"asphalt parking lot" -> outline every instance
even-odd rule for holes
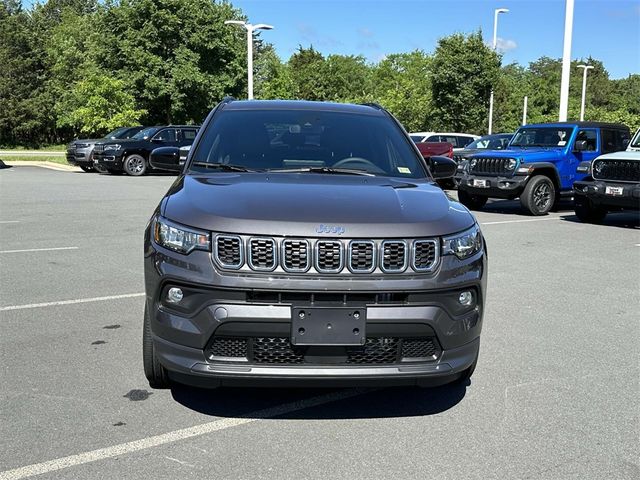
[[[636,479],[640,477],[639,359],[640,331],[640,219],[634,214],[610,215],[603,226],[580,224],[569,207],[540,218],[521,215],[518,202],[496,201],[477,215],[487,240],[490,258],[488,296],[479,366],[469,385],[422,390],[409,388],[322,390],[234,389],[203,391],[178,386],[172,390],[150,390],[143,373],[141,350],[143,298],[142,233],[149,216],[174,177],[157,175],[138,178],[56,171],[32,167],[0,169],[0,479],[37,478],[52,479],[123,478],[323,479],[420,478],[459,479],[463,478]]]

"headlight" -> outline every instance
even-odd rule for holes
[[[517,173],[520,174],[528,174],[532,172],[532,168],[528,166],[523,166],[525,167],[520,167],[517,169]]]
[[[455,235],[443,238],[443,254],[453,254],[462,259],[470,257],[479,251],[482,247],[482,236],[478,225],[476,223],[473,227],[465,231]]]
[[[517,164],[517,161],[514,159],[509,159],[509,161],[507,165],[506,166],[507,170],[514,170]]]
[[[121,149],[121,145],[119,144],[108,144],[104,146],[104,149],[105,151],[110,150],[119,150]]]
[[[76,148],[87,148],[91,145],[87,143],[78,143],[74,146],[76,146]]]
[[[209,233],[176,224],[158,216],[155,221],[153,232],[155,242],[160,245],[171,250],[181,253],[185,255],[196,249],[210,251],[210,237]]]

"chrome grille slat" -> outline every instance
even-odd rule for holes
[[[363,240],[354,240],[349,243],[348,249],[348,266],[350,271],[354,273],[370,273],[374,270],[376,265],[375,258],[375,245],[373,241]]]
[[[381,255],[380,268],[386,273],[400,273],[407,269],[407,245],[405,241],[401,240],[387,240],[382,242],[381,249]]]
[[[275,269],[277,265],[276,242],[271,238],[252,238],[249,240],[248,255],[248,262],[251,269],[259,271],[271,271]]]
[[[415,240],[413,244],[412,265],[413,269],[417,271],[428,272],[432,271],[437,265],[437,260],[439,256],[439,243],[432,239],[426,239],[424,240]]]
[[[283,241],[282,246],[282,259],[281,261],[282,267],[285,271],[293,273],[303,273],[309,270],[311,265],[310,250],[310,246],[308,240],[292,240],[288,239]]]
[[[241,268],[244,262],[243,255],[243,242],[239,236],[225,235],[218,235],[215,240],[214,255],[217,262],[224,268],[237,269]]]
[[[339,273],[343,268],[343,252],[342,243],[338,241],[333,241],[317,240],[315,247],[315,267],[318,272],[323,273]]]

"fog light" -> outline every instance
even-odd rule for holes
[[[183,298],[183,293],[181,289],[179,288],[173,287],[168,290],[167,297],[167,302],[172,303],[179,303]]]
[[[458,303],[464,306],[469,306],[472,304],[473,300],[473,295],[471,291],[465,291],[459,294]]]

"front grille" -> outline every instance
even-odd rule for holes
[[[285,240],[283,243],[283,255],[282,264],[285,271],[292,272],[306,272],[310,267],[310,260],[309,243],[305,240]]]
[[[316,269],[322,273],[337,273],[341,271],[343,267],[343,255],[342,244],[337,241],[318,241],[316,244]]]
[[[349,246],[349,269],[355,273],[369,273],[373,271],[375,267],[375,244],[371,241],[352,241]]]
[[[94,152],[100,153],[104,151],[104,146],[105,145],[97,143],[99,144],[95,144],[94,148]]]
[[[433,240],[419,240],[414,242],[413,263],[413,268],[418,271],[429,271],[436,267],[438,243]]]
[[[405,270],[407,266],[407,250],[405,241],[386,241],[382,243],[382,252],[381,267],[383,271],[390,273],[397,272],[401,272]]]
[[[438,352],[438,348],[437,346],[432,338],[417,338],[415,339],[403,339],[402,350],[402,357],[407,359],[424,358],[431,358],[433,359],[437,358]]]
[[[221,337],[214,337],[213,341],[209,350],[209,357],[220,357],[246,360],[247,354],[247,338]]]
[[[276,248],[274,239],[264,238],[255,238],[250,240],[249,256],[248,261],[251,268],[255,270],[259,270],[272,271],[276,266],[276,254],[275,252]]]
[[[322,347],[317,347],[313,354],[313,361],[308,361],[304,358],[309,347],[297,347],[292,345],[288,337],[236,337],[214,336],[206,350],[207,358],[214,362],[241,362],[257,364],[278,365],[320,364],[317,359],[322,357]],[[384,365],[397,364],[407,361],[433,361],[439,357],[441,350],[436,339],[431,337],[406,338],[394,337],[368,337],[364,346],[358,347],[329,347],[333,355],[337,355],[336,360],[326,364],[337,365]]]
[[[258,337],[253,339],[253,360],[255,363],[268,364],[299,364],[304,362],[304,356],[303,349],[293,347],[287,337]]]
[[[607,180],[629,182],[640,182],[640,161],[628,160],[603,159],[599,160],[596,160],[593,165],[593,178],[600,180]]]
[[[507,167],[511,159],[507,158],[474,158],[472,157],[470,165],[471,166],[470,171],[475,174],[494,175],[511,175],[514,170],[508,170]]]
[[[230,236],[220,235],[216,237],[215,250],[215,255],[216,259],[221,266],[228,268],[236,269],[242,267],[243,259],[242,242],[240,238],[236,236]]]

